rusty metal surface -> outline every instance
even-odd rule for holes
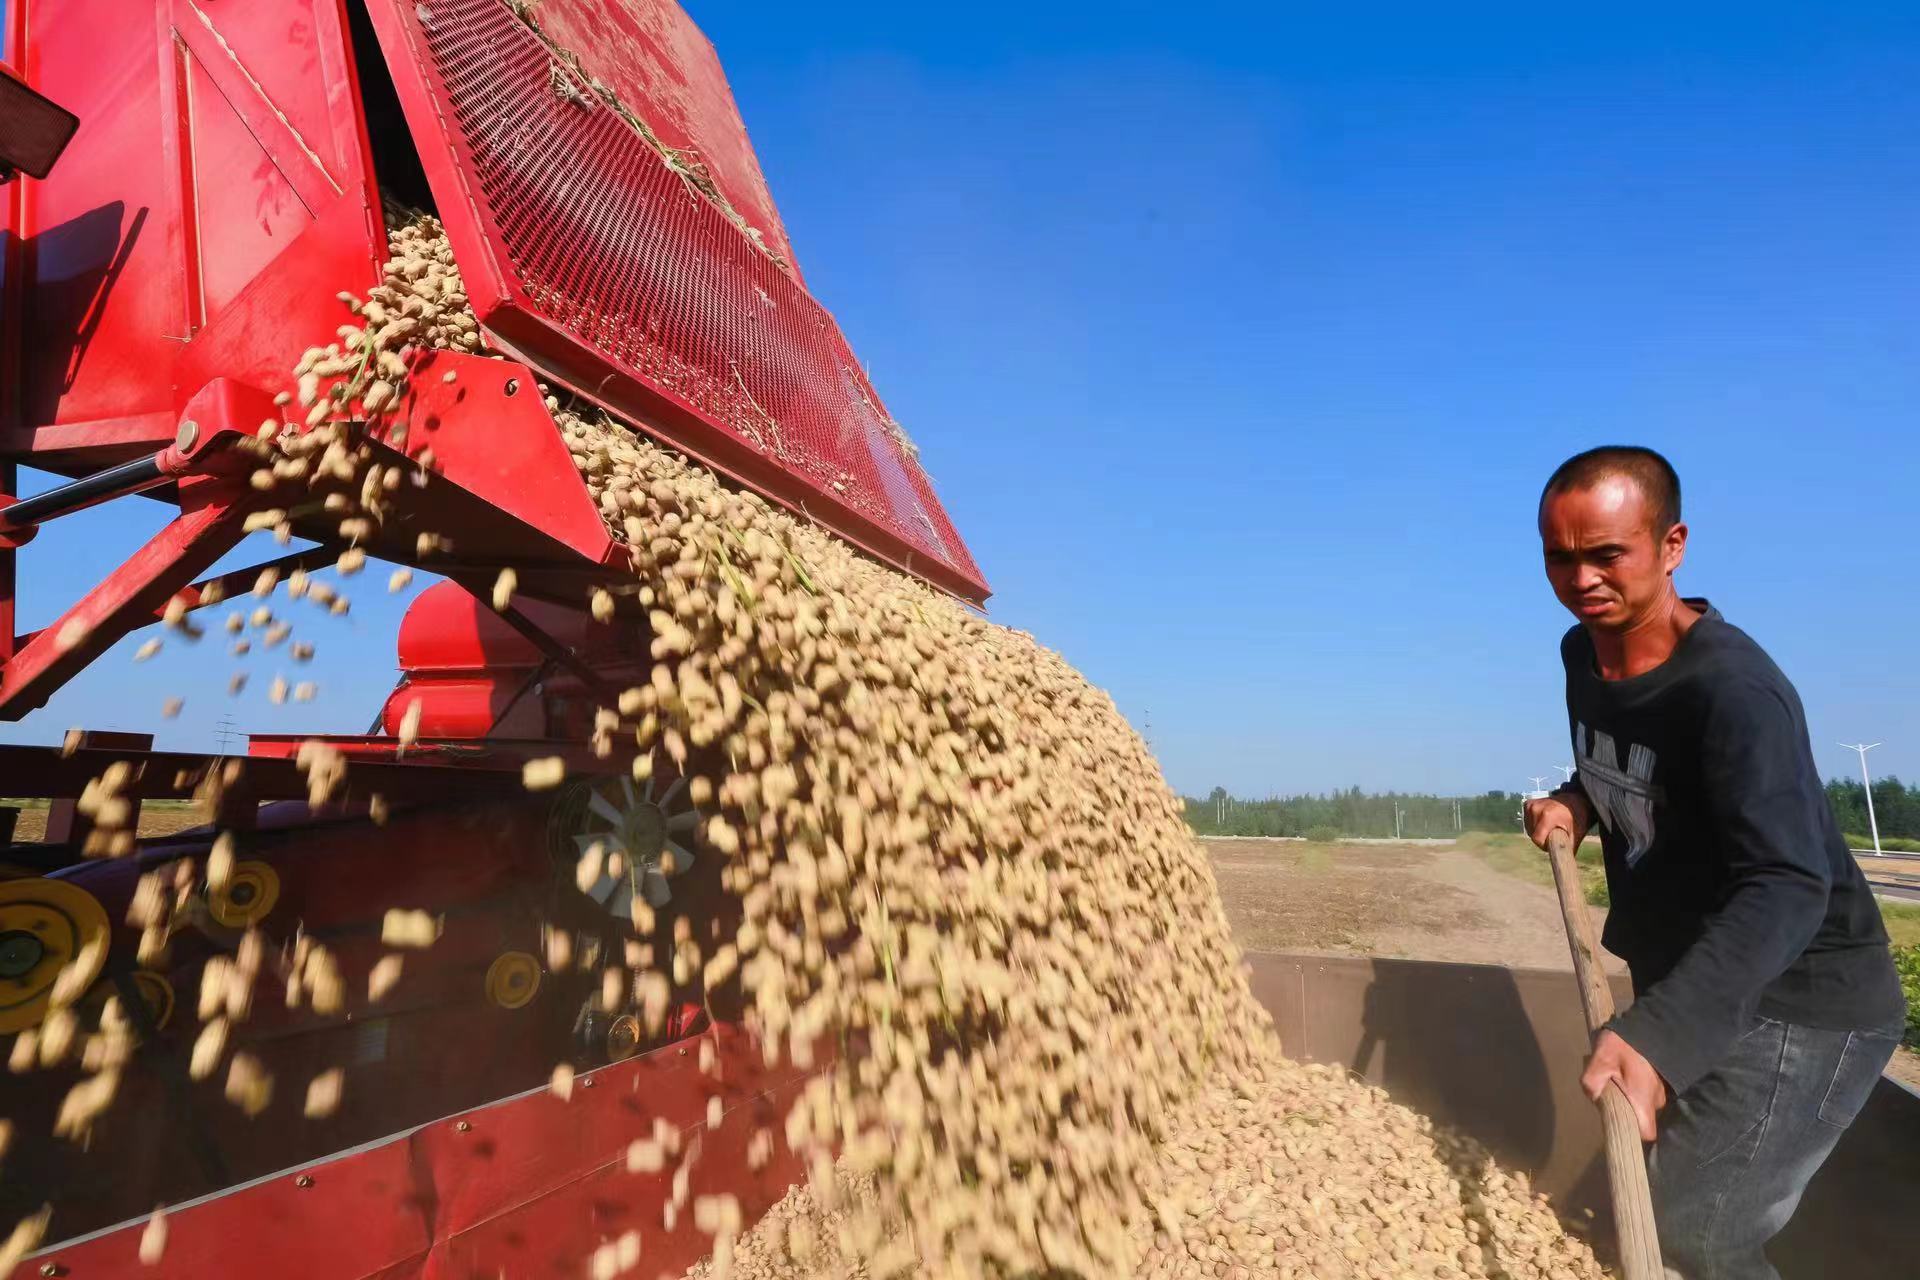
[[[1610,1249],[1610,1213],[1598,1115],[1577,1084],[1589,1040],[1572,972],[1418,961],[1250,953],[1253,991],[1273,1015],[1286,1053],[1299,1059],[1343,1064],[1409,1106],[1473,1135],[1506,1167],[1526,1171],[1570,1224]],[[1834,1276],[1889,1276],[1888,1260],[1920,1258],[1920,1108],[1920,1096],[1885,1079],[1808,1190],[1796,1216],[1769,1252],[1787,1280]],[[1624,1005],[1632,996],[1624,978],[1617,978],[1614,996]]]

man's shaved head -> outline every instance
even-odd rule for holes
[[[1572,491],[1590,489],[1605,480],[1617,477],[1628,480],[1639,490],[1653,519],[1652,530],[1656,537],[1662,536],[1681,521],[1681,485],[1675,469],[1660,453],[1646,447],[1611,445],[1587,450],[1566,460],[1552,473],[1541,495],[1541,505],[1551,496]]]

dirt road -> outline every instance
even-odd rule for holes
[[[1451,847],[1362,846],[1240,839],[1205,841],[1235,935],[1246,950],[1323,952],[1570,970],[1571,961],[1553,890],[1495,869],[1475,853]],[[1920,1054],[1899,1050],[1888,1074],[1920,1092]],[[1605,909],[1589,906],[1597,930],[1604,923]],[[1624,963],[1608,955],[1609,969],[1624,973]]]
[[[1446,847],[1320,845],[1285,841],[1203,841],[1211,856],[1228,914],[1243,948],[1265,951],[1318,951],[1542,968],[1570,969],[1571,960],[1553,891],[1497,871],[1473,853]],[[1598,928],[1605,910],[1591,908]]]

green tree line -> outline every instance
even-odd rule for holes
[[[1473,796],[1456,797],[1394,792],[1373,795],[1355,787],[1319,795],[1273,796],[1262,799],[1237,798],[1218,787],[1207,797],[1184,797],[1188,822],[1199,835],[1302,836],[1317,828],[1330,828],[1345,836],[1388,837],[1395,835],[1395,807],[1400,808],[1400,833],[1408,837],[1451,837],[1459,831],[1516,831],[1522,799],[1518,793],[1495,791]]]
[[[1455,797],[1418,793],[1367,793],[1356,787],[1325,793],[1243,799],[1218,786],[1206,797],[1184,797],[1187,821],[1200,835],[1301,836],[1322,827],[1344,836],[1390,837],[1396,834],[1395,810],[1399,811],[1399,832],[1408,837],[1449,837],[1460,831],[1512,832],[1518,830],[1522,796],[1516,792],[1491,791],[1476,795]],[[1920,839],[1920,786],[1909,786],[1892,776],[1873,782],[1874,811],[1883,838]],[[1861,783],[1836,779],[1827,783],[1827,796],[1843,832],[1860,835],[1868,831],[1865,790]]]
[[[1874,781],[1872,790],[1873,810],[1882,837],[1909,840],[1920,839],[1920,787],[1903,784],[1897,777],[1890,775]],[[1826,785],[1828,799],[1843,832],[1864,837],[1870,831],[1866,803],[1866,790],[1861,782],[1835,779]]]

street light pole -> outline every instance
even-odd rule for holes
[[[1870,774],[1867,767],[1866,753],[1882,743],[1863,744],[1839,744],[1848,749],[1855,750],[1860,756],[1868,817],[1875,856],[1882,855],[1873,805]]]

